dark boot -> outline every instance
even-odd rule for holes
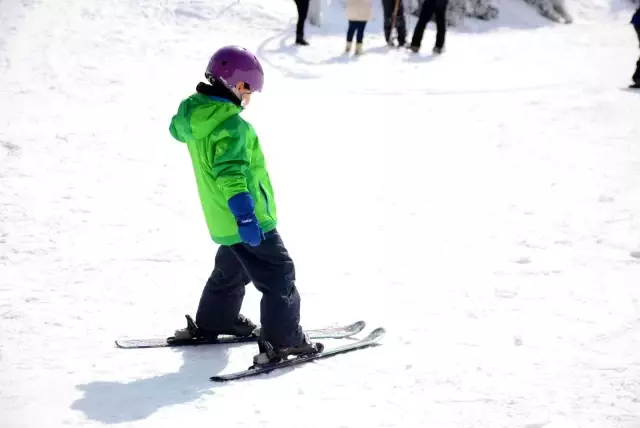
[[[302,342],[295,346],[289,347],[283,347],[277,348],[273,347],[271,343],[262,339],[258,339],[259,354],[255,355],[253,359],[254,366],[258,366],[285,360],[290,356],[299,357],[297,356],[309,355],[321,352],[324,348],[323,344],[318,342],[314,343],[311,341],[307,334],[304,334]]]
[[[192,319],[189,315],[186,315],[188,325],[185,329],[176,330],[173,337],[178,340],[181,340],[197,338],[216,338],[220,335],[225,335],[243,337],[252,335],[257,328],[256,325],[243,315],[239,315],[233,325],[228,328],[219,330],[206,330],[199,327]]]

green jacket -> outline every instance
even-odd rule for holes
[[[181,102],[178,111],[171,120],[170,133],[176,140],[186,143],[192,160],[198,190],[206,222],[212,239],[217,243],[223,245],[231,245],[242,242],[238,234],[237,222],[228,207],[227,202],[232,196],[242,192],[250,192],[255,204],[255,213],[260,225],[265,233],[275,228],[277,223],[277,216],[272,187],[258,138],[252,126],[238,115],[243,109],[224,99],[196,93]]]

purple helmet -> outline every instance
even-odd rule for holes
[[[245,48],[238,46],[225,46],[216,51],[211,58],[208,65],[204,76],[210,81],[214,78],[230,88],[235,87],[237,83],[242,82],[247,83],[251,92],[259,92],[263,90],[264,72],[257,58]]]

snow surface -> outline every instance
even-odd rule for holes
[[[331,6],[322,29],[309,27],[311,47],[292,47],[295,9],[292,1],[117,0],[0,0],[0,427],[237,427],[638,428],[640,422],[640,94],[626,89],[638,52],[637,39],[628,23],[632,5],[604,0],[577,0],[566,5],[577,21],[569,26],[548,23],[522,1],[502,0],[497,21],[468,21],[448,34],[446,55],[432,58],[433,26],[428,27],[421,55],[384,48],[379,6],[365,36],[366,55],[356,60],[342,56],[345,24],[339,3]],[[389,331],[381,346],[245,381],[216,385],[207,380],[210,375],[247,368],[257,348],[253,345],[122,351],[112,344],[117,337],[164,336],[183,326],[185,313],[193,313],[217,249],[207,236],[186,148],[169,137],[168,124],[180,100],[193,92],[212,50],[232,42],[257,51],[266,71],[265,93],[255,96],[244,116],[254,124],[264,146],[279,205],[280,231],[296,263],[304,326],[310,328],[361,320]],[[259,293],[250,285],[242,312],[258,320]]]

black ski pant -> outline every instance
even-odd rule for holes
[[[232,326],[240,311],[245,293],[245,287],[250,281],[262,293],[260,322],[262,336],[277,348],[298,345],[304,337],[300,323],[300,297],[295,285],[295,270],[294,265],[277,230],[265,234],[265,238],[258,247],[253,247],[243,243],[227,246],[220,246],[215,258],[215,266],[203,290],[196,316],[196,324],[205,330],[221,330]]]
[[[640,58],[639,58],[636,64],[636,69],[634,74],[633,75],[632,79],[636,84],[640,84]],[[638,37],[639,43],[640,45],[640,25],[634,25],[634,27]]]
[[[385,40],[389,43],[391,35],[393,19],[393,14],[396,2],[399,2],[398,10],[396,15],[395,26],[397,31],[398,43],[403,46],[406,42],[407,33],[403,0],[382,0],[384,20],[384,30]]]
[[[296,29],[296,39],[301,41],[304,37],[304,30],[305,22],[307,18],[309,8],[310,0],[295,0],[296,5],[298,14],[298,19]]]
[[[417,24],[414,30],[411,45],[413,47],[420,48],[426,26],[435,13],[436,27],[437,28],[435,47],[442,49],[444,47],[446,32],[446,12],[448,4],[448,0],[425,0],[422,6]]]

